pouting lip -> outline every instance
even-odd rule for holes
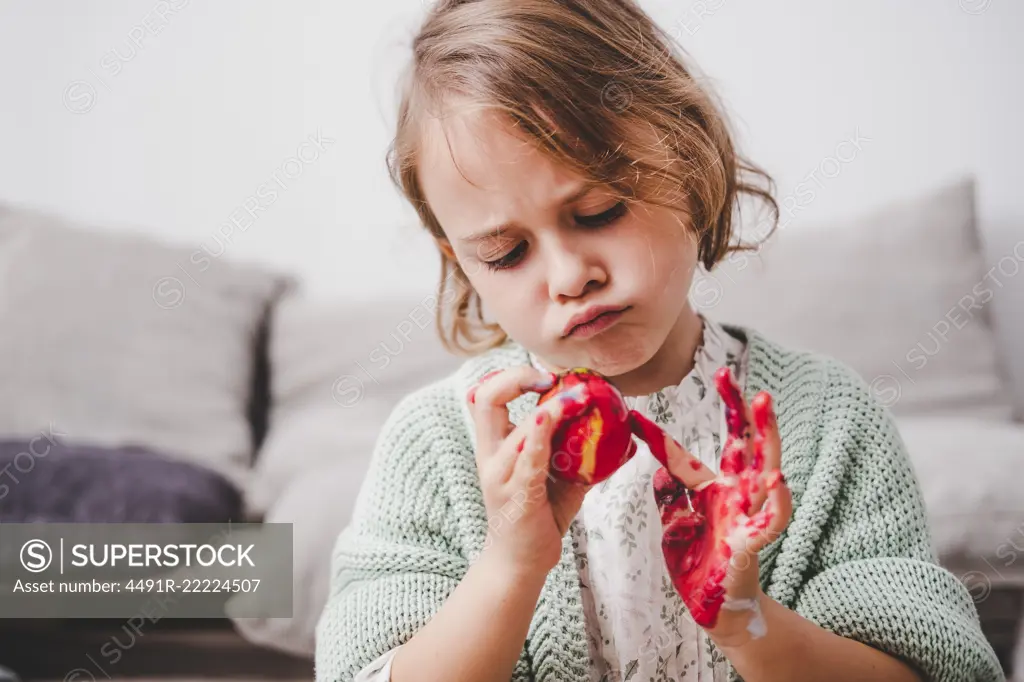
[[[563,337],[567,337],[571,334],[575,327],[592,321],[599,316],[605,313],[612,312],[621,312],[626,310],[631,306],[623,306],[603,305],[601,306],[592,306],[577,314],[571,317],[563,330]]]

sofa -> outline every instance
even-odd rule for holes
[[[246,521],[293,523],[293,579],[293,615],[289,618],[247,618],[243,594],[224,605],[232,627],[251,645],[310,660],[315,644],[315,626],[327,595],[333,542],[347,522],[380,427],[401,396],[452,371],[462,361],[443,349],[433,329],[437,298],[428,293],[391,299],[313,297],[291,275],[153,241],[134,230],[100,229],[20,206],[0,208],[0,308],[0,435],[27,439],[54,423],[65,441],[114,450],[131,445],[220,476],[240,493],[231,515]],[[1011,354],[1024,346],[1023,309],[1002,305],[1014,286],[1024,288],[1024,277],[1013,280],[1024,259],[1024,225],[1008,249],[986,255],[978,227],[974,181],[969,176],[869,214],[823,224],[793,224],[784,213],[776,232],[761,250],[735,253],[712,272],[698,272],[688,296],[698,311],[722,321],[750,325],[789,345],[834,355],[858,371],[877,398],[892,409],[920,480],[939,557],[966,584],[982,616],[983,626],[1006,668],[1024,677],[1024,559],[1024,500],[1013,484],[1024,453],[1024,378],[1011,372]],[[756,242],[764,226],[746,225],[745,237]]]

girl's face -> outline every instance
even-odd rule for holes
[[[683,213],[634,203],[629,209],[615,198],[607,187],[589,184],[515,135],[511,126],[495,113],[477,111],[449,117],[446,137],[437,118],[427,124],[419,173],[422,189],[447,238],[440,246],[457,260],[481,298],[489,318],[499,323],[508,335],[539,356],[554,371],[584,365],[614,378],[634,371],[648,363],[676,338],[685,338],[697,319],[686,300],[696,264],[696,243]],[[623,311],[600,319],[590,328],[574,328],[574,323],[604,310]],[[665,356],[659,364],[675,364]],[[680,342],[679,356],[686,354]]]

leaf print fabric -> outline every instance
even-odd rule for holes
[[[652,477],[659,465],[642,441],[637,440],[638,453],[610,478],[589,491],[579,513],[571,525],[592,663],[590,672],[591,682],[726,682],[729,663],[690,616],[667,575],[661,548],[661,525],[651,486]],[[702,318],[704,326],[702,343],[695,357],[695,365],[678,386],[669,386],[649,396],[626,397],[627,404],[655,421],[716,472],[726,428],[721,403],[713,387],[713,373],[727,363],[742,386],[746,375],[745,340],[732,336],[715,322]],[[530,356],[535,366],[541,368],[535,357]]]
[[[648,408],[649,414],[653,421],[664,427],[675,422],[675,418],[673,414],[669,401],[664,392],[659,391],[651,396]]]

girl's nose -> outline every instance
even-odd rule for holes
[[[603,286],[608,277],[606,269],[595,255],[572,249],[571,245],[559,244],[549,244],[548,283],[550,298],[556,302],[577,298],[592,290]]]

